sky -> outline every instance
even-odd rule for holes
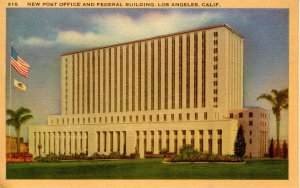
[[[6,71],[7,75],[6,85],[7,101],[9,101],[9,60],[11,43],[20,56],[30,64],[30,74],[27,80],[12,69],[12,77],[26,84],[28,90],[24,92],[12,87],[12,109],[16,109],[21,106],[31,109],[34,118],[29,124],[47,124],[47,115],[52,114],[60,114],[60,57],[61,53],[113,44],[196,28],[227,23],[245,37],[244,46],[244,107],[258,106],[269,110],[271,114],[270,123],[270,138],[276,138],[275,119],[272,113],[270,104],[264,101],[257,101],[256,98],[263,93],[270,93],[272,89],[278,89],[288,88],[288,18],[289,14],[288,9],[62,9],[50,9],[8,8],[7,13]],[[282,111],[280,139],[288,139],[288,111]],[[24,125],[21,130],[21,135],[28,141],[28,125]],[[15,135],[13,128],[9,134]]]

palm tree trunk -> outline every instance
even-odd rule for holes
[[[17,128],[17,153],[20,153],[20,128]]]
[[[276,154],[277,152],[277,157],[280,157],[280,145],[279,141],[280,133],[280,113],[278,114],[276,114],[276,126],[277,140],[277,149],[276,152],[277,150]]]

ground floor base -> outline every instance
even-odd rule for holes
[[[63,154],[67,155],[85,153],[90,156],[95,153],[108,154],[115,152],[126,155],[133,153],[139,153],[141,158],[144,158],[146,152],[156,154],[164,151],[178,153],[180,149],[185,145],[191,145],[199,151],[222,154],[233,154],[234,143],[238,125],[237,120],[220,120],[216,121],[204,121],[182,122],[158,123],[119,124],[83,125],[32,125],[29,129],[29,152],[35,156],[39,155],[43,156],[50,153]]]

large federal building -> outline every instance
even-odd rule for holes
[[[117,152],[128,155],[137,152],[143,157],[145,152],[158,153],[165,149],[171,152],[178,152],[182,146],[189,144],[200,151],[223,154],[232,154],[237,131],[239,125],[246,126],[245,133],[247,145],[247,155],[260,157],[266,153],[268,144],[268,114],[266,110],[255,108],[243,109],[243,47],[244,37],[227,25],[220,25],[212,27],[201,28],[103,47],[61,54],[61,115],[48,115],[48,125],[30,126],[29,131],[29,152],[35,155],[39,155],[39,147],[43,156],[49,153],[63,154],[86,153],[90,156],[96,152],[106,154]],[[260,122],[265,122],[263,127]]]

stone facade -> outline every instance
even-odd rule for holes
[[[42,146],[42,155],[50,152],[71,154],[84,152],[90,155],[96,152],[104,153],[117,152],[128,155],[135,152],[139,152],[142,158],[147,150],[158,154],[162,149],[166,149],[170,152],[178,152],[183,145],[190,144],[202,151],[216,153],[233,154],[233,146],[238,125],[238,120],[230,119],[228,115],[229,109],[243,109],[243,37],[226,24],[213,27],[202,28],[140,40],[76,52],[66,53],[61,56],[61,115],[48,115],[48,125],[30,126],[29,133],[30,153],[37,155],[38,144]]]

